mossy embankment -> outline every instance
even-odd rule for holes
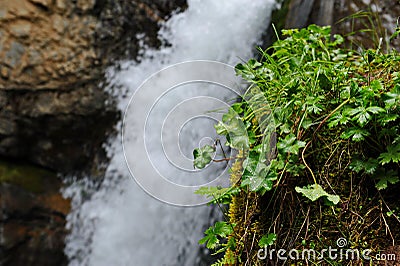
[[[398,253],[400,234],[400,200],[398,196],[400,165],[400,56],[396,50],[384,49],[380,46],[374,49],[356,51],[347,48],[344,37],[331,34],[331,28],[312,25],[305,29],[283,30],[283,39],[279,39],[266,51],[262,51],[262,58],[235,66],[237,73],[252,83],[242,102],[234,104],[216,127],[218,133],[226,136],[230,147],[241,151],[232,169],[231,179],[234,189],[228,190],[223,199],[230,198],[229,219],[224,225],[227,231],[209,230],[208,239],[215,241],[210,233],[222,238],[229,232],[226,244],[213,243],[213,247],[225,252],[225,257],[215,265],[282,265],[286,260],[280,259],[276,252],[265,260],[257,256],[261,248],[301,252],[306,249],[316,251],[317,257],[288,260],[297,265],[364,265],[370,262],[378,264],[380,254]],[[345,257],[319,256],[329,247],[337,250],[350,249],[361,254],[368,249],[368,260],[359,256],[357,261]],[[247,129],[247,142],[241,137],[236,126],[240,119]]]

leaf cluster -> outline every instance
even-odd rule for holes
[[[400,154],[399,134],[400,94],[400,57],[395,50],[389,54],[383,54],[376,50],[365,51],[360,54],[342,49],[343,38],[339,35],[331,36],[330,27],[320,27],[312,25],[305,29],[282,30],[286,38],[278,41],[267,51],[262,51],[263,59],[259,62],[252,60],[245,64],[236,65],[237,73],[260,88],[271,107],[275,121],[277,137],[277,156],[271,163],[270,171],[276,176],[310,176],[315,184],[296,190],[309,198],[313,195],[326,195],[337,204],[338,200],[328,193],[319,185],[317,178],[321,171],[319,160],[335,155],[327,154],[318,159],[315,154],[323,152],[322,146],[326,143],[341,142],[354,153],[350,168],[355,172],[368,175],[377,180],[377,188],[382,189],[389,183],[394,183],[398,181]]]
[[[222,251],[226,250],[226,248],[231,247],[229,248],[234,248],[234,242],[229,242],[225,244],[221,245],[219,240],[225,238],[233,232],[233,228],[234,226],[225,222],[217,221],[214,226],[209,227],[205,232],[205,237],[199,240],[199,244],[206,244],[207,249],[215,249],[222,246]]]
[[[332,35],[330,27],[322,27],[311,25],[305,29],[282,30],[284,39],[280,39],[265,51],[260,50],[262,57],[259,61],[252,59],[245,63],[237,64],[236,73],[252,84],[242,102],[234,104],[215,127],[218,134],[226,136],[228,147],[245,152],[242,178],[235,190],[225,189],[212,190],[208,188],[198,192],[223,199],[223,203],[228,203],[234,194],[223,197],[224,193],[248,189],[263,194],[267,191],[276,188],[286,180],[297,180],[295,190],[311,201],[324,199],[325,204],[330,206],[339,203],[341,195],[337,195],[330,185],[327,176],[344,182],[352,176],[366,177],[374,181],[378,191],[399,182],[400,154],[400,55],[395,51],[385,54],[378,50],[367,50],[360,53],[342,48],[344,40],[341,35]],[[211,228],[201,241],[214,249],[219,242],[218,237],[224,236]],[[263,236],[260,246],[270,245],[276,240],[273,233]],[[350,153],[350,162],[339,170],[342,153]],[[204,162],[197,166],[205,167]]]

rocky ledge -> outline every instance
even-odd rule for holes
[[[160,44],[157,38],[158,25],[171,11],[185,5],[185,1],[179,1],[67,0],[0,0],[0,156],[22,159],[55,170],[65,172],[83,170],[95,162],[94,157],[99,155],[99,148],[117,119],[118,115],[112,105],[106,103],[110,97],[104,90],[104,70],[109,64],[117,59],[135,58],[138,50],[138,33],[145,33],[144,42],[152,47]]]
[[[106,160],[103,144],[111,133],[119,117],[111,98],[105,90],[107,85],[104,76],[106,68],[118,59],[136,58],[139,47],[138,33],[145,37],[140,40],[153,47],[160,45],[157,35],[159,22],[179,7],[184,8],[186,1],[144,0],[140,1],[108,0],[0,0],[0,204],[1,208],[0,225],[0,265],[63,265],[67,263],[63,252],[66,233],[65,218],[69,211],[69,201],[61,197],[60,190],[62,183],[58,173],[90,172],[95,177],[100,164]]]

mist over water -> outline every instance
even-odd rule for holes
[[[68,227],[71,231],[66,241],[66,253],[70,260],[71,265],[199,265],[199,248],[197,242],[202,236],[204,227],[208,222],[211,208],[206,206],[188,208],[172,206],[159,201],[145,193],[131,178],[123,153],[120,134],[107,145],[110,160],[104,180],[99,186],[88,178],[75,183],[65,189],[64,195],[72,198],[72,210],[68,218]],[[162,25],[159,35],[165,44],[163,48],[156,50],[143,47],[140,62],[129,61],[121,62],[123,70],[109,69],[110,89],[118,101],[118,108],[124,112],[132,95],[147,78],[158,71],[172,64],[190,60],[214,60],[234,65],[253,56],[255,46],[259,44],[262,33],[266,30],[275,1],[263,0],[242,1],[238,0],[188,0],[188,10],[173,16]],[[210,121],[196,121],[193,126],[183,127],[183,135],[187,136],[179,140],[179,146],[184,154],[190,157],[190,152],[205,135],[216,136]],[[184,100],[196,96],[196,89],[182,88],[174,92],[160,104],[159,110],[153,113],[154,119],[161,121],[168,117],[161,105],[172,107],[175,103],[170,101]],[[155,163],[166,164],[161,159],[157,159],[158,150],[156,141],[154,147],[150,147],[150,153]],[[227,100],[231,95],[214,88],[208,90],[211,97],[217,91],[221,99]],[[127,142],[135,145],[135,136]],[[129,114],[133,116],[139,116],[144,114]]]

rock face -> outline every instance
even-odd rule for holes
[[[93,174],[106,158],[102,145],[110,134],[120,115],[113,106],[113,101],[105,90],[106,82],[104,75],[107,66],[119,59],[131,59],[137,56],[140,41],[150,46],[160,45],[157,35],[159,22],[179,7],[184,8],[187,3],[183,0],[172,1],[162,0],[150,1],[98,0],[0,0],[0,158],[7,158],[6,162],[0,162],[0,265],[63,265],[67,263],[64,254],[65,216],[69,211],[69,202],[60,195],[61,181],[53,172],[39,170],[37,166],[61,173],[88,171]],[[23,165],[12,162],[23,161]],[[25,166],[25,162],[36,166]]]
[[[73,170],[85,169],[90,163],[98,148],[99,149],[109,127],[116,114],[104,107],[104,103],[108,96],[100,90],[88,84],[81,84],[78,90],[41,90],[37,91],[25,90],[7,90],[0,93],[4,104],[1,111],[1,123],[0,132],[3,136],[0,142],[0,153],[4,156],[24,159],[49,168],[65,172]]]
[[[12,1],[0,0],[0,142],[0,155],[13,158],[27,160],[46,167],[60,171],[81,170],[88,164],[96,149],[104,139],[107,128],[112,126],[112,120],[117,115],[105,106],[107,95],[98,84],[104,69],[98,57],[95,46],[95,31],[98,21],[91,13],[95,7],[95,1],[41,0],[18,0]]]
[[[285,26],[287,28],[300,28],[305,27],[310,24],[327,25],[332,25],[333,29],[333,33],[339,33],[343,35],[347,34],[353,31],[357,32],[357,37],[350,36],[349,40],[353,41],[357,46],[365,48],[376,48],[379,44],[379,37],[387,38],[383,40],[384,44],[395,31],[398,17],[400,13],[400,2],[391,0],[376,1],[370,0],[334,0],[330,1],[322,0],[291,0],[285,2],[289,5]],[[374,36],[369,33],[361,33],[360,31],[368,28],[376,30],[378,35]],[[400,47],[400,37],[392,42],[392,47]],[[353,15],[357,13],[356,19],[346,19],[342,21],[345,18]],[[373,24],[369,23],[372,18]],[[375,11],[375,14],[370,13]]]
[[[34,0],[30,1],[22,0],[9,1],[5,0],[0,0],[0,19],[1,23],[0,36],[2,36],[0,45],[1,75],[0,89],[55,89],[68,87],[71,83],[90,81],[93,77],[93,71],[99,63],[93,45],[94,38],[93,33],[96,26],[96,18],[86,13],[94,7],[94,1],[79,1],[74,6],[66,0],[58,0],[53,3],[49,0]],[[79,9],[79,13],[73,9]]]
[[[160,45],[157,38],[158,25],[172,10],[185,5],[185,1],[173,1],[75,0],[0,0],[0,156],[22,159],[62,172],[77,171],[89,168],[94,156],[101,156],[101,146],[112,126],[118,120],[118,115],[111,105],[106,104],[109,95],[104,91],[104,70],[109,64],[117,59],[135,58],[138,51],[138,33],[144,33],[143,42],[151,46]]]
[[[0,161],[0,201],[1,205],[0,222],[0,265],[66,265],[66,259],[63,253],[64,239],[66,233],[65,224],[65,218],[69,211],[69,201],[65,199],[60,195],[59,191],[61,183],[56,176],[55,173],[27,165]]]
[[[177,12],[186,8],[186,0],[143,0],[139,1],[113,0],[98,1],[97,11],[101,27],[97,28],[95,33],[97,50],[100,58],[106,58],[113,61],[117,59],[135,59],[137,55],[139,46],[136,44],[140,41],[151,47],[158,47],[160,44],[157,34],[159,27],[159,23],[163,21],[171,15],[171,12]]]

